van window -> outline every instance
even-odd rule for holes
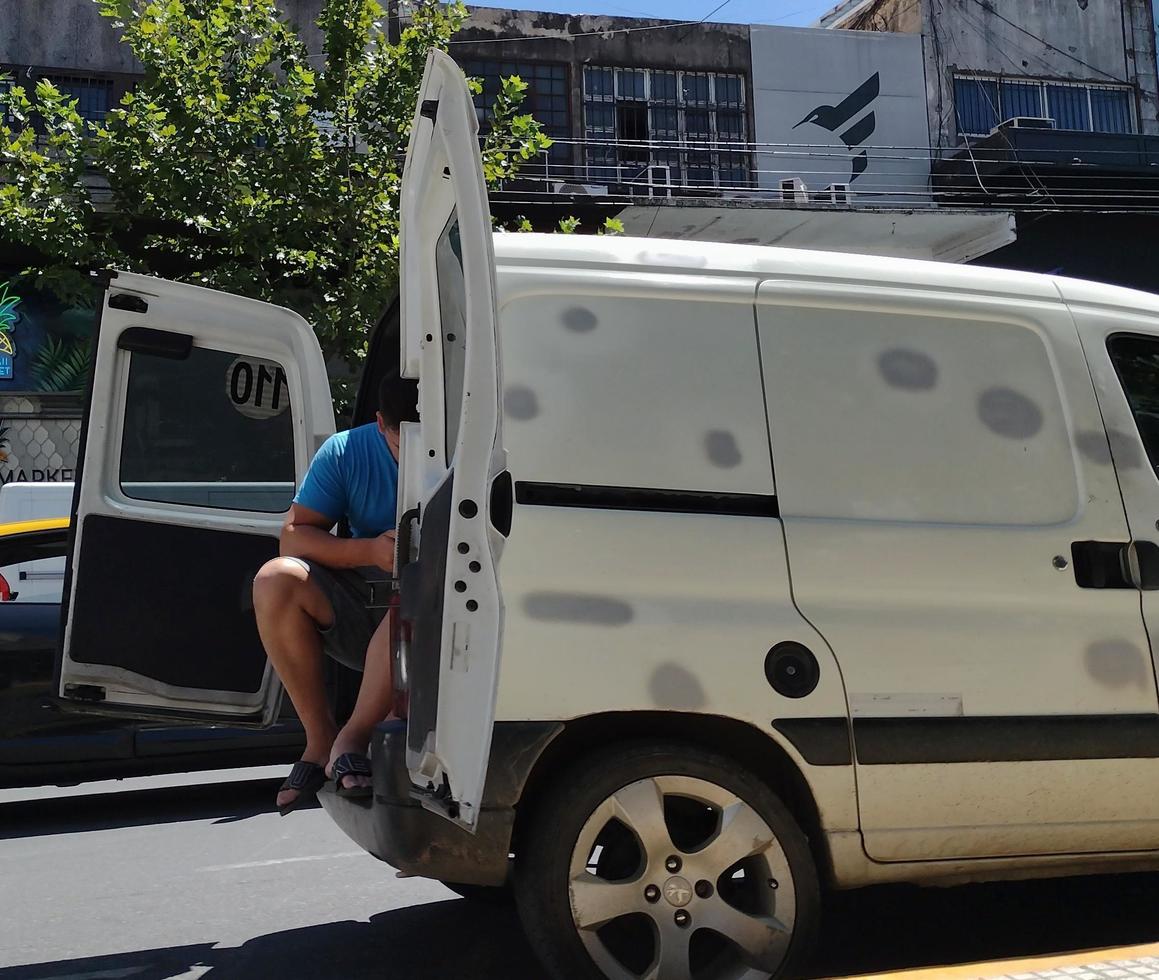
[[[287,509],[293,495],[295,478],[293,432],[285,368],[269,360],[221,350],[195,347],[183,361],[136,352],[131,354],[120,465],[121,492],[132,499],[251,511],[280,512]]]
[[[785,516],[967,525],[1052,525],[1072,519],[1078,508],[1077,478],[1072,447],[1055,372],[1044,339],[1033,326],[970,315],[939,315],[907,309],[834,308],[761,302],[758,310],[779,501]]]
[[[1152,338],[1129,335],[1117,335],[1108,340],[1108,350],[1133,415],[1141,439],[1153,468],[1159,473],[1159,341]]]
[[[465,284],[457,212],[453,212],[436,245],[436,267],[444,364],[444,409],[446,421],[446,454],[449,461],[457,443],[463,399],[462,394],[465,365],[465,341],[466,329],[465,306]]]
[[[708,300],[700,291],[681,296],[680,287],[668,284],[662,296],[647,295],[647,287],[598,284],[599,292],[514,297],[500,311],[503,369],[504,440],[513,474],[519,481],[614,487],[771,494],[773,485],[751,293]]]

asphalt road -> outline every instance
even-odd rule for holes
[[[0,791],[0,980],[161,980],[165,978],[375,978],[505,980],[540,976],[511,911],[464,901],[433,881],[395,879],[392,870],[362,853],[317,808],[281,818],[270,807],[278,780],[263,770],[97,784],[71,789]],[[1159,875],[961,887],[954,889],[879,888],[835,897],[812,974],[833,976],[1159,941]]]

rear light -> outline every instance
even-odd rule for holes
[[[12,591],[8,582],[4,576],[0,573],[0,602],[7,602],[14,601],[17,597],[17,593]]]

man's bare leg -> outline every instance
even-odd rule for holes
[[[266,652],[294,706],[305,732],[307,742],[301,759],[320,765],[326,765],[337,728],[326,694],[322,644],[318,630],[333,623],[334,613],[329,600],[309,578],[306,568],[293,559],[277,558],[266,563],[256,576],[253,589],[254,606],[260,635]],[[298,790],[283,790],[276,799],[279,807],[296,800]]]
[[[342,755],[348,752],[367,753],[374,727],[389,715],[393,701],[393,670],[390,641],[390,614],[377,628],[368,645],[364,671],[355,706],[349,719],[335,738],[330,753],[330,767]],[[343,787],[348,788],[373,785],[368,777],[349,775],[343,778]]]

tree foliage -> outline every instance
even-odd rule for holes
[[[0,99],[8,120],[0,123],[0,240],[35,256],[28,273],[61,296],[80,291],[88,270],[109,267],[164,275],[290,306],[313,324],[326,353],[356,360],[365,353],[367,333],[398,286],[399,188],[412,115],[428,49],[445,46],[467,15],[463,4],[419,0],[395,43],[385,31],[386,14],[378,0],[326,0],[319,21],[325,52],[315,57],[270,0],[95,0],[144,67],[144,78],[99,125],[85,122],[73,101],[42,80],[32,94],[15,84]],[[485,175],[492,186],[551,144],[535,121],[518,111],[527,85],[517,78],[505,79],[483,147]]]

